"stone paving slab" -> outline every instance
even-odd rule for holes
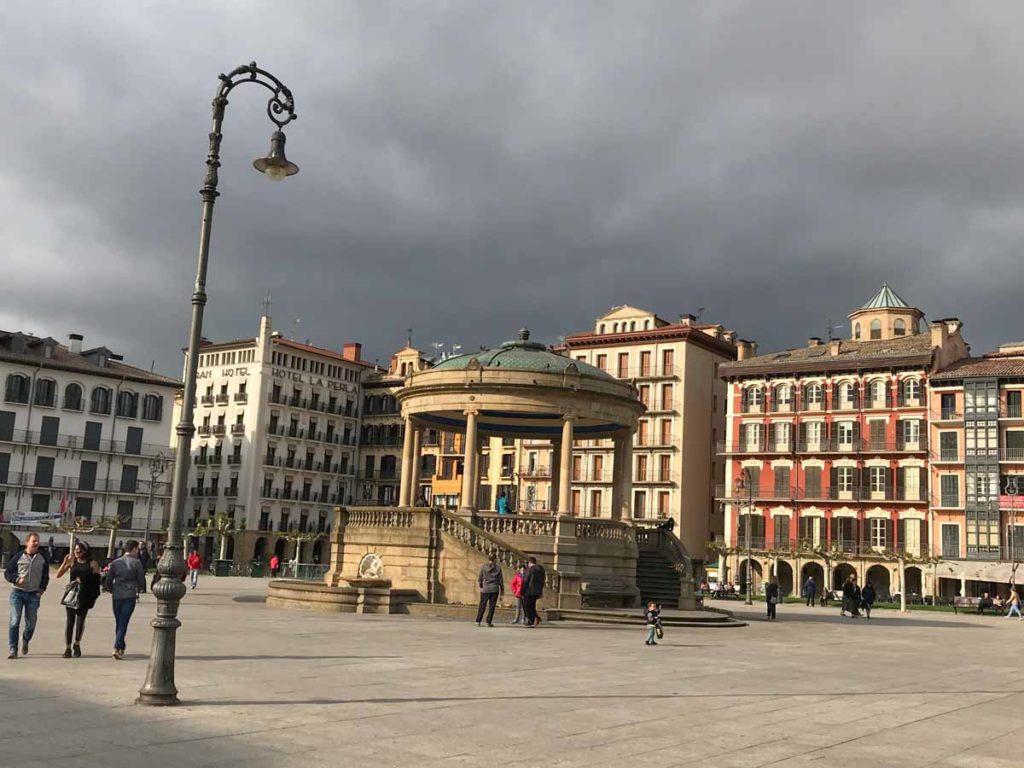
[[[132,703],[144,678],[154,601],[145,595],[128,634],[129,657],[121,663],[108,658],[114,625],[106,595],[88,619],[83,659],[62,659],[63,616],[57,588],[44,597],[39,628],[28,658],[0,662],[0,766],[68,766],[152,768],[191,766],[416,766],[618,766],[635,763],[694,767],[943,766],[947,768],[1002,768],[1024,764],[1017,747],[1024,735],[1024,668],[1016,651],[1024,639],[1024,625],[991,617],[879,612],[872,621],[841,619],[837,610],[784,605],[776,623],[763,622],[760,607],[728,606],[750,626],[728,631],[669,628],[657,649],[643,646],[643,627],[548,624],[532,631],[516,627],[477,628],[466,622],[408,617],[309,614],[271,609],[258,602],[266,583],[260,580],[207,578],[183,603],[177,678],[184,705],[170,709],[141,708]]]

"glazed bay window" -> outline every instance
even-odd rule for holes
[[[966,516],[967,559],[976,558],[984,559],[998,557],[1000,544],[999,539],[999,510],[973,510],[967,509]]]
[[[998,501],[999,493],[999,477],[997,472],[987,468],[968,465],[966,469],[966,501],[968,505],[983,505]]]
[[[967,382],[964,387],[965,407],[965,415],[985,416],[990,415],[994,417],[998,416],[998,387],[996,381]]]
[[[998,435],[997,422],[993,420],[969,423],[965,429],[965,456],[968,461],[976,457],[996,457],[998,453]]]

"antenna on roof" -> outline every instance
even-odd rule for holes
[[[264,311],[264,316],[270,317],[271,301],[271,294],[269,290],[268,290],[265,298],[262,303]]]
[[[705,311],[705,307],[698,307],[697,316],[697,322],[700,322],[702,316]]]
[[[152,374],[155,370],[155,359],[151,361],[151,366],[150,371]]]
[[[828,318],[827,323],[827,331],[825,336],[829,342],[835,339],[833,333],[834,330],[843,327],[841,323],[834,324],[831,318]]]
[[[413,328],[411,327],[407,329],[408,334],[407,337],[407,345],[410,349],[412,346]]]

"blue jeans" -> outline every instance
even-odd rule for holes
[[[40,593],[31,593],[18,589],[12,589],[10,595],[9,642],[9,649],[14,650],[18,648],[19,630],[23,612],[25,624],[21,642],[25,644],[29,643],[34,633],[37,621],[37,615],[41,597]]]
[[[125,640],[128,627],[131,617],[135,609],[137,598],[133,598],[117,599],[113,599],[113,611],[116,625],[115,636],[114,649],[123,651],[126,647]]]
[[[1019,604],[1011,604],[1009,607],[1008,613],[1006,614],[1006,618],[1010,618],[1012,615],[1016,614],[1020,618],[1022,617]]]
[[[197,585],[199,576],[199,569],[190,569],[189,574],[191,587],[194,589]]]
[[[647,624],[647,636],[646,643],[655,643],[657,625],[652,624]]]

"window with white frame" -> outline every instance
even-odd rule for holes
[[[887,383],[882,380],[876,380],[870,383],[870,396],[872,404],[878,406],[884,405],[886,401],[886,389]]]
[[[870,489],[873,494],[885,491],[886,477],[886,468],[882,467],[871,467],[869,471],[870,485]]]
[[[836,423],[836,435],[838,442],[842,445],[850,445],[853,443],[854,433],[854,422],[844,421]]]
[[[853,488],[854,469],[851,467],[839,467],[837,470],[837,480],[839,492],[852,492]]]
[[[804,449],[811,450],[815,450],[819,449],[823,441],[823,424],[820,422],[806,422],[804,425],[806,445]]]
[[[870,521],[870,539],[872,548],[882,549],[886,548],[888,544],[887,538],[888,520],[880,518],[872,518]]]
[[[820,383],[813,383],[806,386],[806,401],[808,404],[819,405],[823,402],[823,389]]]
[[[920,438],[920,420],[914,419],[900,421],[903,441],[908,444],[915,444],[919,442]]]

